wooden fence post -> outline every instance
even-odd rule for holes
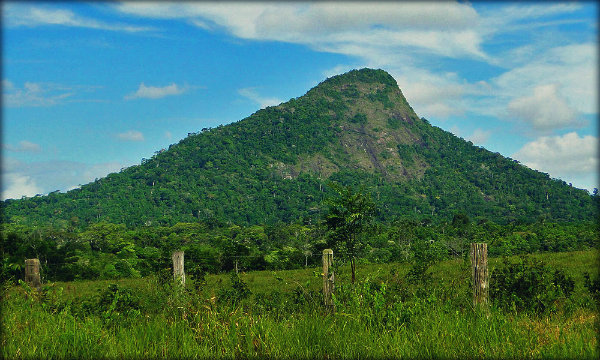
[[[473,293],[473,302],[474,306],[481,305],[486,305],[488,301],[488,277],[487,254],[487,243],[471,243],[470,253],[471,257],[472,267]]]
[[[327,306],[333,306],[333,301],[332,294],[334,290],[334,285],[335,281],[334,272],[332,268],[333,262],[333,249],[324,249],[323,252],[323,286],[324,304]]]
[[[177,252],[173,252],[172,256],[173,264],[173,272],[174,280],[179,283],[183,286],[185,286],[184,259],[184,251],[175,251]]]
[[[38,290],[41,290],[40,265],[39,259],[35,258],[36,259],[25,259],[25,282]]]

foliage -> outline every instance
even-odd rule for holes
[[[128,228],[104,222],[81,230],[46,227],[42,228],[4,223],[0,241],[4,244],[0,271],[3,281],[15,282],[24,276],[24,259],[39,257],[42,281],[63,281],[93,279],[123,279],[164,273],[164,283],[172,282],[171,255],[174,249],[185,250],[186,271],[195,279],[201,279],[203,273],[210,274],[233,271],[237,258],[239,268],[245,270],[279,270],[304,268],[319,264],[322,250],[335,244],[324,223],[309,225],[280,223],[268,226],[228,226],[210,227],[202,223],[178,223],[172,226]],[[501,225],[488,221],[473,220],[466,226],[448,223],[436,225],[410,220],[400,220],[390,224],[374,222],[372,231],[356,237],[356,254],[363,262],[384,263],[397,261],[412,262],[421,255],[427,255],[426,262],[465,256],[470,242],[488,242],[490,256],[589,249],[595,246],[597,239],[598,223],[562,223],[543,222]],[[341,260],[349,258],[345,242],[340,242],[335,250],[335,258]],[[106,247],[101,238],[116,245]],[[32,237],[36,241],[32,247]]]
[[[419,118],[407,102],[393,78],[383,70],[361,69],[327,79],[304,95],[275,107],[267,107],[238,122],[194,133],[133,166],[65,193],[53,192],[48,195],[2,202],[2,223],[42,226],[65,229],[94,229],[86,240],[91,249],[126,257],[129,243],[105,235],[112,227],[125,226],[129,228],[164,226],[200,222],[211,228],[234,224],[246,226],[300,223],[306,225],[319,222],[323,200],[333,195],[333,191],[324,185],[331,181],[354,186],[361,185],[373,198],[379,210],[378,220],[388,224],[401,217],[441,224],[451,221],[457,210],[471,217],[480,216],[499,224],[544,221],[557,222],[592,221],[597,213],[597,199],[585,191],[528,168],[513,160],[476,146]],[[88,266],[75,261],[70,265],[108,278],[122,271]],[[33,234],[27,239],[33,251],[43,248],[44,244]],[[130,262],[122,262],[125,271]]]
[[[196,265],[184,271],[186,271],[186,276],[191,275],[191,277],[193,281],[193,285],[194,287],[197,291],[201,289],[206,283],[206,271],[200,265]]]
[[[404,326],[411,321],[411,318],[418,316],[421,310],[420,303],[411,306],[399,300],[396,295],[388,291],[388,285],[384,282],[377,283],[375,280],[367,277],[356,286],[350,287],[346,286],[342,286],[338,288],[333,296],[336,310],[340,313],[355,316],[370,327],[374,329],[389,330]]]
[[[413,264],[408,272],[407,277],[408,281],[417,284],[428,284],[431,280],[431,276],[426,272],[434,263],[443,259],[443,250],[433,240],[421,239],[417,239],[413,244],[414,258]]]
[[[275,107],[267,107],[238,122],[193,134],[131,167],[68,192],[2,202],[2,230],[0,234],[0,280],[14,283],[23,277],[23,259],[40,258],[42,281],[137,278],[157,274],[170,266],[172,250],[185,250],[186,267],[199,286],[204,274],[230,272],[236,264],[245,271],[295,269],[317,265],[322,249],[336,245],[336,258],[350,258],[354,274],[355,258],[374,263],[400,261],[415,262],[410,278],[423,280],[430,265],[441,259],[463,256],[470,241],[488,241],[491,256],[590,249],[598,246],[597,191],[592,195],[457,137],[416,116],[391,75],[381,70],[361,69],[327,79],[306,94]],[[167,273],[162,284],[170,284],[171,278]]]
[[[235,304],[229,301],[213,301],[214,294],[231,287],[226,274],[206,276],[207,286],[199,291],[187,289],[172,297],[154,277],[132,279],[125,281],[100,280],[48,284],[45,298],[32,298],[24,285],[10,288],[2,294],[3,358],[248,358],[488,358],[598,358],[597,311],[574,299],[590,296],[583,287],[584,273],[595,261],[596,251],[572,253],[536,254],[535,259],[544,259],[549,268],[571,274],[576,283],[573,297],[564,300],[576,306],[573,312],[566,311],[566,306],[540,316],[493,307],[487,313],[475,312],[468,304],[471,298],[455,287],[471,274],[460,269],[460,259],[438,262],[429,267],[433,281],[427,294],[415,296],[418,285],[403,282],[411,264],[365,265],[365,275],[351,287],[347,276],[336,277],[336,312],[325,310],[320,295],[321,277],[312,275],[315,268],[281,271],[274,278],[272,270],[242,274],[252,294]],[[90,303],[90,312],[79,311],[83,302]],[[125,315],[128,310],[138,310],[139,314]],[[490,264],[495,265],[498,259],[490,257]],[[161,306],[149,305],[156,302]]]
[[[523,255],[513,260],[505,258],[503,263],[493,271],[490,277],[490,296],[501,308],[531,311],[541,313],[548,311],[556,311],[557,302],[570,297],[574,289],[574,280],[560,270],[554,270],[541,261]]]
[[[116,284],[110,284],[106,289],[99,293],[97,305],[100,311],[122,312],[126,312],[134,310],[139,310],[139,302],[132,290],[128,288],[120,287]]]
[[[131,289],[119,287],[117,284],[110,284],[107,289],[99,293],[96,309],[96,311],[100,312],[102,319],[111,326],[115,326],[125,321],[129,321],[140,316],[140,302]]]
[[[218,296],[219,301],[232,303],[237,304],[251,295],[251,292],[248,286],[238,274],[233,271],[230,276],[231,288],[224,288],[219,291]]]
[[[337,197],[327,200],[328,210],[324,220],[326,226],[329,232],[328,236],[333,247],[339,250],[350,259],[352,270],[352,279],[353,283],[355,279],[355,259],[365,244],[361,240],[361,235],[372,227],[374,216],[376,212],[376,208],[370,197],[362,192],[355,192],[349,187],[343,187],[333,183],[330,186],[336,191]]]
[[[591,278],[589,273],[585,271],[584,276],[584,286],[587,288],[597,305],[600,304],[600,277],[598,277],[598,276],[593,279]]]

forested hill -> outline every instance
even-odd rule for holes
[[[516,220],[529,221],[544,219],[556,221],[592,220],[595,214],[592,198],[586,191],[574,188],[543,173],[531,170],[515,161],[476,146],[419,118],[407,102],[394,79],[383,70],[361,69],[327,79],[303,96],[279,105],[261,110],[238,122],[192,134],[149,159],[142,159],[140,166],[133,166],[72,191],[3,202],[3,221],[37,224],[81,225],[102,221],[129,225],[171,225],[177,222],[223,222],[243,225],[299,222],[314,223],[319,219],[324,199],[330,195],[329,182],[352,185],[370,193],[378,206],[380,221],[391,221],[401,216],[434,222],[446,221],[459,213],[503,223]]]

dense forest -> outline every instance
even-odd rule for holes
[[[22,271],[24,258],[39,257],[46,278],[63,280],[144,276],[168,267],[172,250],[185,249],[187,272],[219,272],[232,270],[236,261],[242,269],[289,269],[315,264],[320,251],[332,245],[332,230],[326,226],[331,210],[327,202],[336,196],[335,188],[344,187],[373,201],[372,223],[360,236],[354,253],[360,262],[410,261],[421,247],[437,259],[463,255],[468,242],[481,241],[490,243],[491,256],[540,251],[565,251],[596,247],[598,194],[582,190],[471,143],[430,124],[425,118],[419,118],[404,98],[394,79],[383,70],[360,69],[327,79],[301,97],[259,111],[238,122],[189,134],[186,138],[131,167],[65,193],[56,193],[2,202],[2,278],[17,278]]]
[[[172,226],[158,226],[129,228],[122,224],[99,222],[81,230],[71,227],[60,229],[50,226],[32,226],[4,223],[0,241],[2,264],[0,276],[3,280],[16,281],[22,277],[25,258],[39,258],[42,266],[42,275],[45,280],[108,279],[145,276],[162,272],[170,273],[172,251],[185,250],[186,273],[197,277],[207,273],[219,273],[234,270],[236,261],[241,271],[294,269],[319,265],[323,248],[335,248],[337,261],[345,262],[350,258],[341,251],[332,233],[322,221],[318,225],[284,224],[244,226],[198,222],[192,223],[178,223]],[[557,252],[598,248],[598,224],[594,222],[560,223],[547,222],[498,224],[491,221],[473,221],[463,214],[457,214],[450,222],[436,225],[409,220],[401,220],[388,224],[376,222],[367,231],[361,232],[353,250],[359,264],[397,262],[413,262],[420,256],[432,261],[463,257],[467,255],[469,244],[473,242],[488,242],[490,256],[511,255],[538,252]]]
[[[503,224],[517,220],[528,222],[541,220],[558,221],[592,220],[596,211],[589,193],[526,167],[497,153],[493,153],[432,125],[415,114],[392,77],[383,70],[361,69],[327,79],[303,96],[274,107],[268,107],[238,122],[195,133],[133,166],[66,193],[53,192],[45,196],[3,201],[2,222],[33,225],[74,226],[80,228],[96,223],[107,222],[131,226],[171,226],[179,222],[213,221],[241,225],[271,225],[279,222],[313,224],[321,218],[323,200],[332,194],[327,184],[333,182],[344,185],[363,186],[373,197],[379,209],[378,220],[388,223],[403,218],[440,223],[450,221],[458,211],[474,218],[485,218]]]

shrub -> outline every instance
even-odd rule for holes
[[[548,311],[555,311],[559,300],[570,297],[574,289],[574,280],[562,271],[553,269],[540,260],[525,256],[521,256],[513,260],[505,257],[499,267],[492,272],[490,279],[490,295],[493,302],[502,308],[523,311],[532,311],[536,313],[542,313]]]
[[[107,288],[99,293],[98,303],[97,303],[99,310],[104,311],[111,309],[120,312],[126,312],[130,310],[139,310],[140,307],[138,298],[134,294],[132,289],[125,287],[120,287],[116,284],[110,284]]]
[[[394,294],[389,291],[387,282],[381,281],[377,281],[368,277],[367,278],[351,286],[340,286],[333,295],[336,312],[342,314],[349,314],[371,328],[386,329],[396,329],[409,322],[412,316],[417,315],[418,307],[415,303],[409,304],[402,301]]]
[[[426,272],[431,266],[441,260],[443,256],[439,244],[432,240],[429,241],[425,240],[418,240],[413,243],[414,262],[407,275],[408,281],[413,284],[428,284],[431,280],[431,275]]]
[[[290,296],[291,298],[291,302],[296,305],[303,306],[312,305],[314,308],[321,304],[322,295],[320,291],[312,290],[309,289],[310,281],[308,281],[303,285],[298,284]]]
[[[199,265],[194,265],[196,266],[192,266],[188,271],[187,269],[187,275],[191,275],[193,282],[194,289],[197,291],[200,291],[206,283],[206,272],[203,267]]]
[[[255,304],[256,309],[260,309],[261,313],[273,313],[278,312],[285,308],[286,298],[280,291],[275,290],[267,293],[257,294]]]
[[[596,277],[595,279],[591,279],[589,273],[585,271],[584,276],[584,286],[587,288],[597,305],[600,303],[600,277]]]
[[[111,284],[103,291],[101,291],[98,297],[97,307],[96,311],[100,313],[105,323],[110,326],[119,324],[128,323],[131,319],[135,318],[141,314],[141,308],[139,299],[134,294],[132,289],[124,287],[120,287],[116,284]]]
[[[361,113],[357,113],[355,116],[350,119],[350,122],[360,124],[365,124],[367,123],[367,119],[366,115]]]
[[[169,268],[161,268],[156,274],[156,280],[159,286],[164,287],[170,285],[174,282],[173,271]]]
[[[219,301],[224,302],[230,302],[234,304],[238,304],[242,300],[247,298],[252,294],[246,283],[241,279],[237,273],[232,272],[230,278],[231,284],[231,288],[225,288],[221,289],[218,293],[218,297]]]

